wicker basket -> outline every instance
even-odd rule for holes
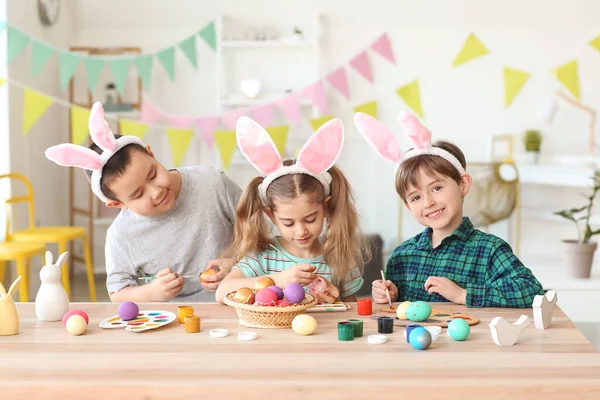
[[[293,318],[306,312],[306,310],[316,305],[318,301],[317,297],[308,293],[305,294],[305,298],[301,303],[289,306],[281,307],[248,305],[250,304],[239,303],[234,300],[235,292],[231,292],[225,296],[224,301],[228,306],[234,307],[239,318],[239,324],[246,327],[257,328],[291,328]]]

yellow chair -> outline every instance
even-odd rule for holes
[[[25,302],[29,301],[28,297],[30,268],[30,263],[31,257],[38,255],[43,258],[46,248],[46,246],[42,243],[29,243],[7,242],[0,242],[0,284],[4,279],[6,261],[16,261],[17,275],[23,276],[22,277],[19,290],[19,299],[21,302]]]
[[[26,186],[27,194],[23,196],[15,196],[7,200],[6,199],[7,207],[17,203],[27,203],[28,207],[28,218],[29,228],[13,232],[9,227],[10,223],[10,218],[8,218],[7,229],[7,242],[36,243],[57,243],[60,254],[67,251],[67,244],[72,241],[82,238],[90,297],[91,302],[96,302],[96,292],[92,262],[87,232],[84,227],[66,226],[36,227],[34,225],[35,218],[34,209],[34,195],[33,188],[29,180],[21,174],[17,173],[11,173],[4,175],[0,175],[0,179],[6,178],[19,180]],[[62,276],[62,284],[69,297],[71,297],[69,267],[69,261],[63,265]]]

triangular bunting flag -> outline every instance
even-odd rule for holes
[[[194,134],[193,130],[189,129],[167,128],[167,132],[168,138],[171,148],[174,163],[174,167],[178,167],[182,161],[189,146],[192,138]]]
[[[37,77],[50,58],[54,53],[54,49],[51,47],[43,43],[34,40],[32,46],[32,74]]]
[[[505,107],[508,107],[521,90],[528,80],[531,75],[530,73],[507,67],[504,67],[504,77],[505,99]]]
[[[217,115],[213,117],[201,117],[196,119],[195,122],[203,138],[209,149],[209,151],[213,149],[215,139],[214,132],[220,125],[220,119]]]
[[[366,51],[362,51],[350,61],[350,65],[365,78],[371,83],[373,83],[372,71],[369,58]]]
[[[147,100],[143,100],[141,107],[139,118],[140,122],[152,124],[158,121],[164,117],[164,113],[151,103]]]
[[[75,106],[71,106],[71,140],[73,144],[82,145],[85,141],[89,134],[88,127],[88,122],[90,114],[90,110],[83,108]]]
[[[6,81],[6,79],[4,78],[0,78],[0,87],[2,87]]]
[[[30,37],[25,34],[19,30],[9,26],[7,32],[7,48],[8,46],[7,55],[7,64],[10,64],[24,49],[30,41]]]
[[[296,125],[300,125],[301,112],[300,107],[300,101],[298,93],[294,92],[276,101],[277,105],[290,121]]]
[[[197,68],[197,64],[196,45],[195,35],[193,35],[179,43],[179,47],[183,52],[194,67]]]
[[[234,151],[236,147],[236,134],[235,130],[233,131],[215,131],[214,133],[215,141],[220,152],[224,167],[225,171],[229,169],[230,164]]]
[[[420,93],[420,87],[419,82],[420,81],[416,80],[396,90],[396,92],[402,99],[412,110],[415,113],[422,119],[424,118],[421,104]]]
[[[95,91],[101,74],[105,64],[105,60],[100,58],[92,57],[84,57],[84,63],[87,79],[89,89],[93,94]]]
[[[123,96],[128,76],[131,60],[132,59],[120,59],[110,60],[109,63],[115,82],[117,89],[122,96]]]
[[[476,34],[471,33],[468,37],[466,41],[461,50],[455,59],[452,65],[454,67],[489,53],[489,50],[479,40],[475,35]]]
[[[144,55],[134,59],[134,63],[140,77],[141,77],[143,84],[147,90],[150,88],[151,82],[152,69],[153,61],[153,57],[150,55]]]
[[[301,92],[303,96],[308,98],[319,110],[321,114],[327,114],[328,110],[327,109],[326,95],[324,86],[323,81],[320,80],[302,89]]]
[[[285,150],[285,146],[287,142],[288,135],[289,129],[289,125],[285,125],[281,126],[277,126],[268,128],[265,128],[271,137],[278,150],[280,155],[284,158]]]
[[[556,77],[568,90],[574,97],[580,100],[580,92],[578,70],[577,62],[578,61],[574,60],[551,71]]]
[[[375,41],[370,47],[371,49],[390,61],[391,63],[396,64],[395,58],[387,33],[385,33]]]
[[[157,57],[172,81],[173,81],[175,77],[174,54],[174,47],[170,47],[157,53]]]
[[[193,117],[187,116],[167,116],[167,119],[169,123],[172,127],[174,127],[182,129],[188,129],[193,119]]]
[[[140,123],[136,121],[128,120],[119,120],[119,133],[122,135],[127,135],[136,136],[142,141],[148,130],[149,126],[145,124]]]
[[[327,76],[327,80],[343,95],[349,100],[350,99],[348,86],[346,73],[345,68],[341,67],[336,70]]]
[[[271,126],[273,123],[273,116],[274,118],[273,112],[274,106],[272,102],[267,104],[263,105],[252,108],[250,111],[254,120],[264,127],[267,126]]]
[[[354,110],[355,113],[360,112],[367,114],[375,118],[377,118],[377,101],[372,101],[355,107]]]
[[[589,43],[594,49],[600,52],[600,35],[599,35]]]
[[[309,121],[314,131],[315,131],[328,121],[334,118],[334,116],[332,115],[326,115],[328,116],[318,117],[320,118],[310,119]]]
[[[216,51],[216,33],[215,26],[214,22],[212,22],[207,25],[199,32],[199,36],[214,50]]]
[[[67,52],[61,52],[59,55],[59,61],[61,89],[65,89],[69,83],[73,74],[78,66],[80,59],[80,57],[74,54]]]
[[[53,102],[51,98],[29,88],[25,88],[24,93],[23,116],[23,120],[22,133],[24,137],[27,134],[31,128]]]
[[[237,109],[239,110],[234,110],[224,114],[221,116],[223,122],[229,129],[234,130],[236,129],[237,120],[242,116],[243,116],[247,113],[247,109]]]

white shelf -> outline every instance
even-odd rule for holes
[[[285,94],[280,95],[282,96],[269,98],[245,99],[244,98],[238,99],[231,99],[225,98],[220,100],[221,105],[226,106],[256,106],[266,104],[274,101],[277,99],[285,96]],[[301,106],[312,106],[312,103],[308,100],[303,99],[299,101]]]
[[[228,41],[221,41],[221,48],[313,48],[317,46],[317,43],[313,41],[294,41],[276,40],[254,41],[235,41],[232,40]]]
[[[573,229],[575,229],[574,222],[553,214],[553,211],[551,211],[529,207],[522,207],[522,218],[528,218],[552,222],[562,222],[573,225]],[[600,226],[600,215],[592,215],[590,219],[590,226]],[[580,223],[583,224],[583,221]]]
[[[561,186],[574,187],[588,187],[592,185],[592,181],[591,177],[593,173],[593,168],[585,166],[564,165],[556,164],[532,164],[516,163],[519,175],[519,179],[521,183],[532,184]]]

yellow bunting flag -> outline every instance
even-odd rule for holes
[[[53,102],[51,98],[33,90],[25,87],[24,96],[22,135],[25,136],[31,128]]]
[[[6,81],[6,79],[4,78],[0,78],[0,87],[2,87],[2,86]]]
[[[230,164],[234,151],[236,147],[236,131],[215,131],[214,134],[216,144],[219,149],[224,166],[225,170],[229,169]]]
[[[280,154],[283,158],[285,151],[285,146],[287,142],[288,135],[289,129],[289,125],[284,125],[282,126],[278,126],[267,128],[266,129],[276,146]]]
[[[600,52],[600,35],[599,35],[589,43],[594,49]]]
[[[120,134],[125,135],[129,135],[136,136],[142,141],[148,130],[149,126],[145,124],[136,121],[128,120],[119,120],[119,130]]]
[[[574,60],[551,71],[556,77],[568,90],[574,97],[581,101],[580,94],[579,79],[577,62],[578,61]]]
[[[408,84],[399,88],[396,92],[402,99],[412,110],[415,113],[422,119],[424,118],[423,112],[421,104],[420,92],[420,88],[419,81],[415,80]]]
[[[469,61],[482,56],[490,52],[472,32],[468,37],[466,41],[461,50],[453,62],[452,66],[455,67]]]
[[[355,113],[360,112],[367,114],[375,118],[377,118],[377,101],[372,101],[355,107],[354,110]]]
[[[170,145],[173,158],[174,166],[178,167],[182,161],[187,150],[189,146],[194,133],[193,129],[167,128],[167,134]]]
[[[71,106],[71,142],[78,145],[82,145],[85,141],[89,134],[88,127],[88,121],[90,113],[90,110],[83,108],[75,106]]]
[[[315,131],[328,121],[334,118],[334,116],[332,115],[326,115],[328,116],[323,116],[318,118],[312,119],[309,120],[310,123],[312,127]]]
[[[504,77],[505,99],[505,107],[507,108],[512,102],[518,94],[529,79],[531,77],[530,73],[507,67],[504,67]]]

